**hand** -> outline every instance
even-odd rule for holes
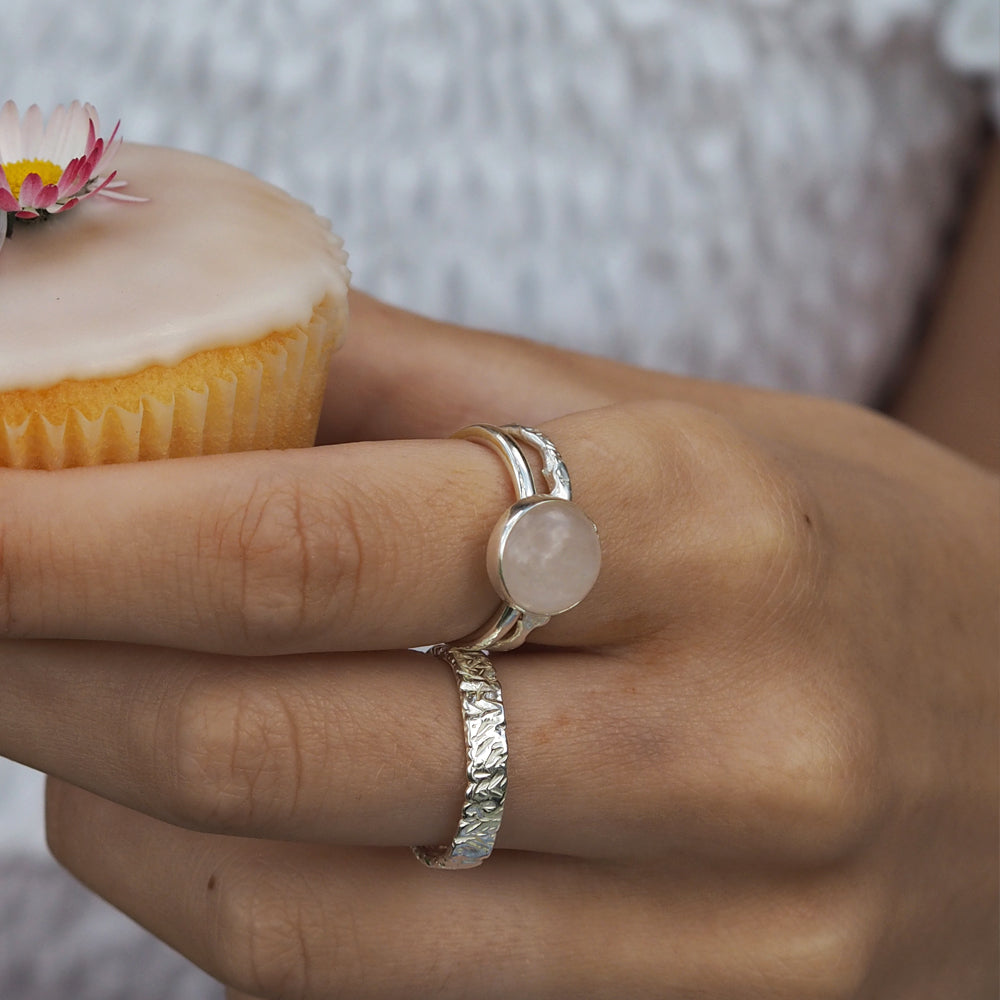
[[[841,404],[679,379],[421,320],[354,295],[356,337],[335,362],[325,435],[367,443],[59,473],[0,473],[0,751],[59,777],[49,785],[49,837],[56,856],[81,879],[225,983],[258,997],[533,997],[894,998],[991,997],[997,990],[997,479],[884,418]],[[488,448],[442,436],[473,421],[539,424],[564,454],[579,504],[601,528],[605,568],[585,603],[532,634],[533,644],[495,658],[507,708],[510,786],[497,852],[480,870],[428,872],[405,847],[449,841],[462,797],[464,758],[455,685],[446,666],[406,647],[454,638],[476,628],[497,605],[483,567],[487,534],[511,498],[506,471]]]

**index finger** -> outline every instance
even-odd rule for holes
[[[257,654],[401,648],[457,639],[482,625],[500,603],[487,575],[486,550],[491,530],[515,497],[507,471],[492,451],[475,442],[445,439],[354,444],[280,453],[258,453],[50,473],[15,471],[0,473],[0,636],[115,640],[218,652]],[[747,554],[755,545],[776,546],[791,516],[775,501],[776,479],[740,456],[730,427],[686,406],[660,403],[655,407],[616,407],[566,416],[546,427],[572,474],[574,499],[599,527],[604,555],[600,579],[583,603],[531,635],[542,643],[583,646],[655,632],[665,613],[683,622],[685,608],[708,607],[720,599],[719,569],[731,574],[733,538]]]
[[[490,612],[491,588],[462,554],[484,530],[491,488],[501,501],[504,481],[485,453],[456,441],[419,441],[226,456],[46,473],[0,470],[0,636],[103,639],[225,652],[276,653],[406,645],[439,628],[460,634],[463,620]],[[400,599],[426,587],[429,580],[442,590],[441,615],[429,630],[422,602]],[[468,494],[485,498],[482,504],[458,501]],[[449,530],[426,531],[435,522]]]

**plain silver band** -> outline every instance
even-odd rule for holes
[[[521,429],[516,425],[501,427],[483,424],[474,424],[461,429],[453,434],[453,438],[476,441],[491,448],[501,457],[511,476],[517,499],[525,499],[538,493],[533,473],[512,432]]]
[[[436,847],[413,847],[412,851],[423,864],[436,869],[461,869],[479,866],[492,852],[501,823],[507,786],[507,747],[505,719],[500,686],[488,656],[482,652],[456,649],[443,644],[428,651],[450,665],[458,682],[467,754],[467,782],[464,801],[455,835],[450,845]]]
[[[458,431],[451,437],[476,441],[490,447],[501,457],[511,476],[518,501],[549,496],[568,501],[572,500],[570,477],[560,454],[551,442],[536,430],[519,425],[495,426],[476,423]],[[509,651],[521,646],[532,630],[548,623],[552,615],[534,614],[503,601],[496,612],[477,630],[450,643],[453,648],[468,650]],[[542,461],[542,473],[547,489],[541,490],[520,446],[521,442],[537,449]]]

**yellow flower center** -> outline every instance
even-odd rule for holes
[[[13,198],[18,198],[21,187],[27,176],[34,173],[39,175],[43,183],[47,185],[57,183],[63,174],[63,168],[49,161],[37,160],[20,160],[14,162],[2,164],[1,168],[6,176]]]

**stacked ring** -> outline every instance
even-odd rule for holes
[[[537,431],[513,424],[500,428],[487,425],[471,425],[452,436],[490,445],[507,465],[516,493],[516,502],[502,515],[493,531],[487,550],[487,567],[491,582],[502,602],[495,614],[476,631],[449,644],[457,648],[508,652],[522,644],[532,630],[549,622],[552,616],[574,608],[587,596],[597,579],[602,558],[597,528],[572,500],[570,477],[563,461],[553,444]],[[521,443],[534,447],[542,461],[541,474],[548,488],[542,490],[522,450]]]

